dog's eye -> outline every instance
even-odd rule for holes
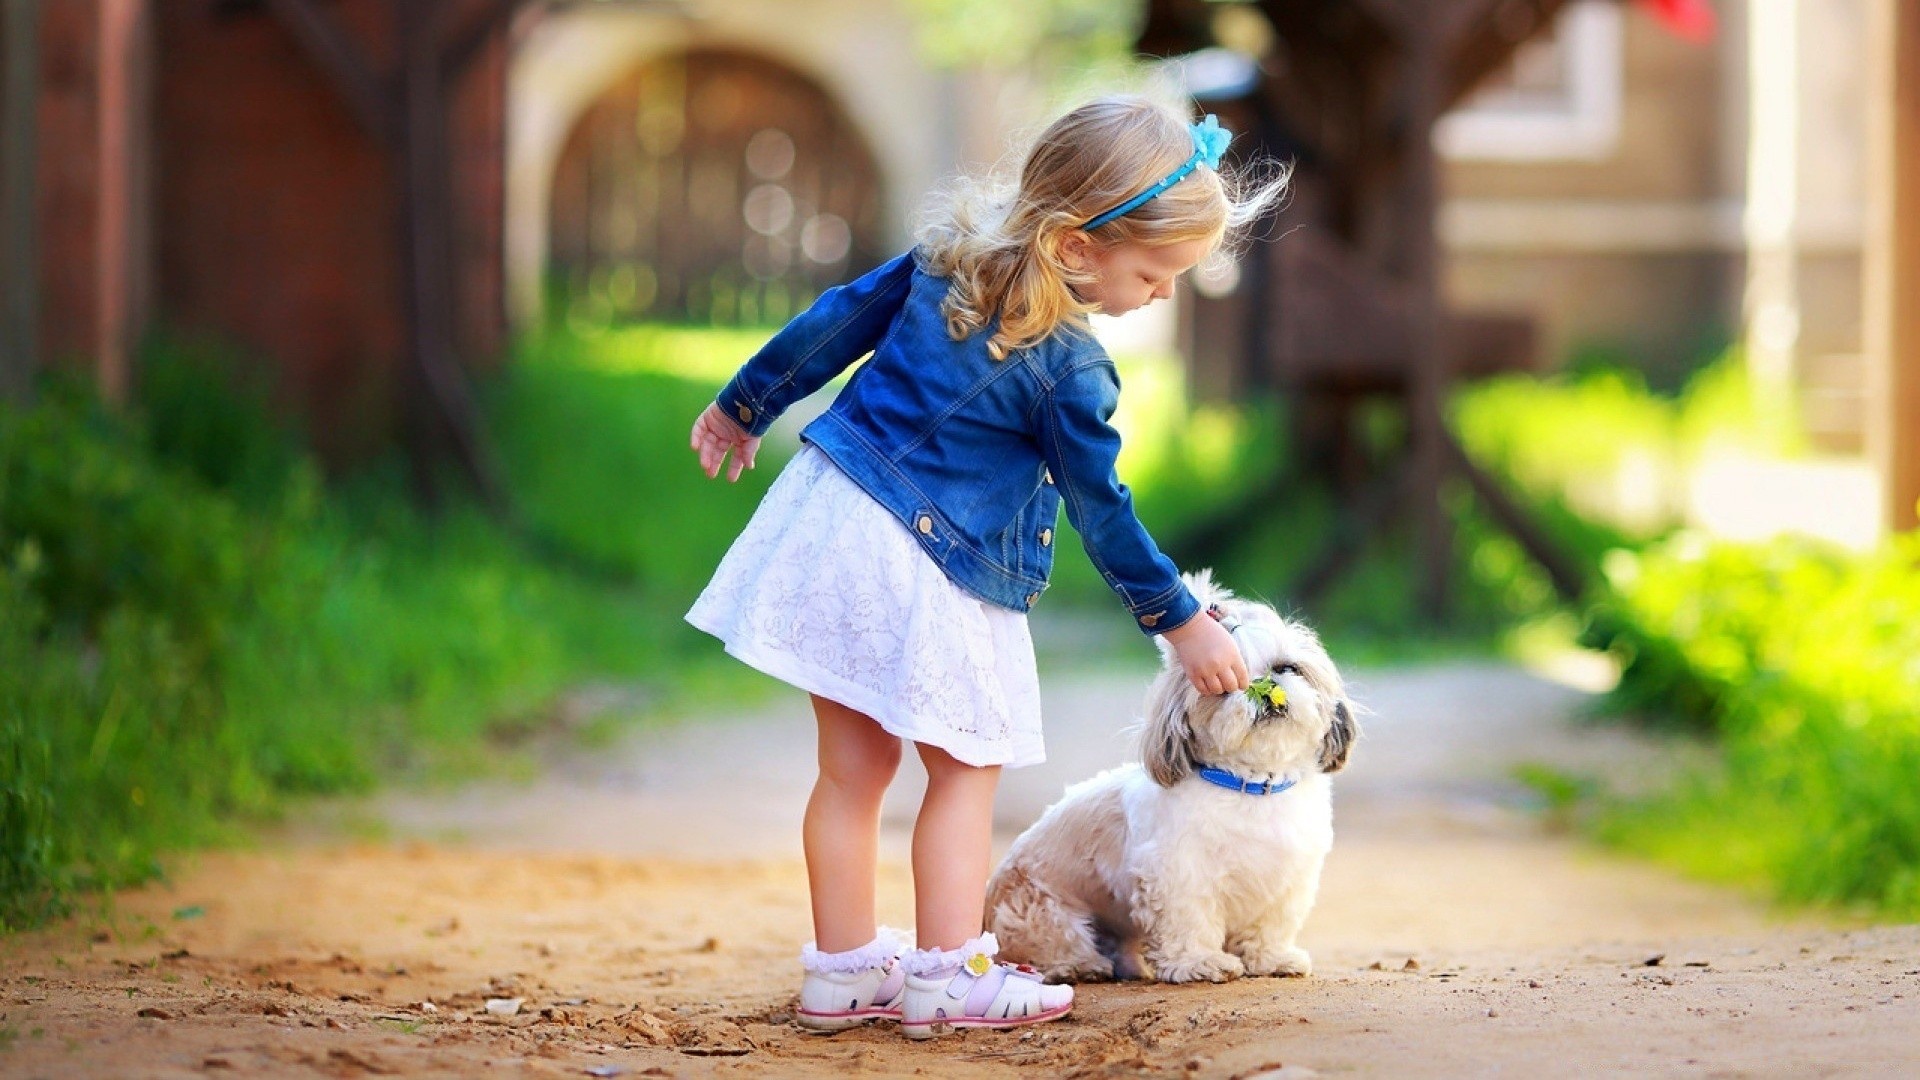
[[[1295,663],[1290,662],[1275,666],[1272,670],[1275,676],[1288,674],[1297,675],[1303,675],[1301,668]]]

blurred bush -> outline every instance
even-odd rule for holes
[[[1611,596],[1589,613],[1588,643],[1616,654],[1624,672],[1614,703],[1629,713],[1713,734],[1723,750],[1718,768],[1656,798],[1615,806],[1602,820],[1603,835],[1700,873],[1729,880],[1766,882],[1784,900],[1865,906],[1905,919],[1920,912],[1920,532],[1896,537],[1877,553],[1858,556],[1804,540],[1784,539],[1761,545],[1717,543],[1686,533],[1636,556],[1622,552],[1608,561]]]
[[[770,430],[757,467],[736,485],[714,484],[695,469],[685,443],[692,418],[772,332],[652,324],[593,326],[558,324],[521,343],[515,362],[488,391],[515,496],[535,530],[558,546],[614,574],[642,581],[663,603],[684,611],[798,443],[799,430],[832,400],[833,386],[798,405]],[[1281,403],[1255,398],[1228,406],[1190,402],[1180,359],[1167,353],[1124,353],[1114,357],[1125,389],[1114,422],[1124,438],[1120,466],[1142,521],[1163,545],[1173,549],[1188,529],[1271,485],[1287,468],[1288,433]],[[1307,614],[1334,646],[1356,659],[1392,659],[1418,652],[1484,652],[1514,619],[1553,607],[1545,579],[1507,538],[1481,519],[1464,492],[1448,492],[1462,526],[1456,620],[1435,627],[1420,614],[1410,540],[1396,533],[1371,539],[1365,557]],[[1328,490],[1303,485],[1260,511],[1215,563],[1220,579],[1243,593],[1287,603],[1284,588],[1321,549],[1336,520],[1337,500]],[[1052,584],[1039,608],[1043,617],[1072,612],[1075,641],[1041,635],[1036,644],[1052,653],[1104,654],[1118,643],[1142,644],[1063,517]]]
[[[1591,365],[1545,378],[1506,376],[1461,389],[1452,399],[1450,423],[1467,452],[1552,517],[1581,551],[1595,558],[1612,546],[1646,543],[1683,523],[1688,470],[1710,452],[1730,447],[1765,456],[1790,455],[1802,449],[1797,424],[1789,408],[1763,406],[1750,381],[1742,354],[1732,349],[1690,377],[1677,394],[1659,394],[1633,369]]]
[[[1650,725],[1687,731],[1716,741],[1715,765],[1650,798],[1612,798],[1588,788],[1589,818],[1603,838],[1709,878],[1766,887],[1790,902],[1860,905],[1897,918],[1920,915],[1920,548],[1920,535],[1896,537],[1874,555],[1852,554],[1806,538],[1737,545],[1682,530],[1686,472],[1710,454],[1730,449],[1762,457],[1789,457],[1804,449],[1790,410],[1761,403],[1735,351],[1695,374],[1675,396],[1654,393],[1635,372],[1595,365],[1546,380],[1506,379],[1465,390],[1454,401],[1452,421],[1468,451],[1525,496],[1561,539],[1604,573],[1582,615],[1584,644],[1611,652],[1623,672],[1607,709]]]
[[[159,851],[231,836],[234,822],[276,813],[290,794],[360,789],[396,767],[473,759],[489,734],[537,726],[563,688],[588,678],[707,678],[693,658],[752,682],[679,618],[832,391],[817,396],[774,427],[757,468],[734,487],[702,477],[685,446],[691,419],[770,332],[660,326],[558,326],[520,343],[513,363],[482,389],[515,503],[535,544],[458,503],[429,520],[410,505],[395,461],[326,483],[297,438],[273,421],[264,388],[243,383],[216,349],[165,341],[148,351],[138,409],[111,414],[73,388],[51,387],[42,407],[0,417],[0,925],[36,920],[79,891],[154,874]],[[1912,761],[1891,688],[1915,652],[1885,602],[1913,615],[1912,549],[1858,565],[1830,552],[1784,547],[1744,556],[1661,542],[1678,520],[1672,504],[1620,497],[1635,476],[1667,480],[1717,439],[1787,446],[1790,426],[1754,412],[1736,356],[1709,368],[1671,398],[1618,371],[1587,370],[1555,380],[1500,380],[1461,391],[1452,418],[1467,450],[1530,504],[1552,536],[1596,567],[1609,558],[1613,594],[1591,613],[1592,637],[1627,661],[1621,704],[1654,704],[1728,739],[1729,772],[1639,816],[1622,811],[1622,834],[1688,806],[1693,837],[1737,803],[1740,821],[1763,821],[1782,796],[1828,799],[1815,822],[1853,830],[1837,852],[1858,865],[1913,867],[1897,778]],[[1193,406],[1173,356],[1122,356],[1122,467],[1144,522],[1164,543],[1272,484],[1287,468],[1284,412],[1275,402]],[[1456,620],[1439,628],[1421,618],[1410,539],[1384,534],[1307,616],[1349,661],[1490,648],[1502,630],[1559,608],[1542,573],[1456,489],[1442,492],[1458,522]],[[1274,599],[1330,536],[1339,506],[1330,492],[1303,486],[1260,510],[1215,567],[1240,592]],[[1138,638],[1076,543],[1063,543],[1043,615],[1081,607],[1094,614],[1041,646],[1086,655]],[[1795,895],[1895,898],[1905,888],[1888,869],[1873,880],[1826,876]],[[1768,856],[1809,875],[1815,835],[1770,831]],[[1838,688],[1881,687],[1836,707]],[[1648,825],[1636,845],[1679,833]],[[1868,778],[1840,793],[1839,768]],[[1827,780],[1781,764],[1803,758]]]
[[[537,561],[472,507],[454,507],[432,522],[414,512],[397,485],[374,474],[329,493],[310,460],[206,357],[164,347],[151,354],[143,382],[153,401],[130,417],[108,412],[74,386],[50,386],[36,409],[0,413],[0,799],[0,929],[41,920],[83,890],[135,881],[157,872],[157,852],[231,836],[234,822],[273,813],[287,794],[362,789],[383,769],[470,756],[497,724],[526,725],[562,688],[587,676],[671,671],[679,660],[669,623],[640,588],[581,578]]]
[[[769,331],[712,330],[646,325],[593,334],[556,330],[522,344],[513,364],[489,387],[489,405],[514,498],[534,530],[562,548],[621,578],[643,583],[665,617],[677,624],[794,449],[795,420],[787,418],[737,484],[715,483],[698,470],[688,442],[693,420],[734,372],[769,336]]]

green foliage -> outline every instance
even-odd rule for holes
[[[1614,652],[1623,665],[1619,705],[1719,735],[1724,751],[1721,766],[1662,796],[1618,808],[1605,825],[1608,836],[1718,878],[1765,881],[1785,900],[1867,905],[1899,918],[1920,915],[1920,691],[1920,535],[1908,533],[1874,554],[1859,557],[1797,539],[1745,546],[1682,536],[1638,556],[1618,555],[1608,565],[1614,596],[1590,614],[1589,642]]]
[[[716,483],[699,471],[687,444],[692,422],[737,367],[769,336],[764,332],[698,332],[651,327],[591,336],[554,334],[522,347],[520,359],[492,387],[498,437],[523,512],[542,535],[622,577],[646,582],[657,600],[675,619],[689,605],[794,448],[795,419],[784,419],[752,470],[736,484]]]
[[[684,610],[796,445],[798,432],[834,392],[832,387],[799,406],[770,431],[758,467],[735,486],[708,480],[694,466],[685,441],[693,417],[769,333],[643,324],[588,332],[558,325],[520,344],[516,363],[490,388],[496,428],[522,509],[542,537],[622,579],[643,580],[664,609]],[[1189,403],[1178,358],[1164,353],[1117,356],[1125,391],[1115,421],[1125,440],[1120,464],[1143,522],[1160,541],[1173,546],[1190,527],[1270,485],[1286,468],[1283,410],[1274,402],[1252,401],[1229,407]],[[1480,519],[1464,499],[1456,499],[1461,522],[1459,619],[1448,627],[1429,626],[1415,608],[1414,561],[1405,536],[1370,537],[1367,554],[1309,616],[1344,654],[1376,659],[1428,652],[1484,651],[1516,615],[1536,613],[1554,602],[1544,579],[1510,541]],[[1221,578],[1244,593],[1280,600],[1298,570],[1321,551],[1336,517],[1336,501],[1323,490],[1289,491],[1215,564]],[[1130,630],[1108,587],[1063,519],[1051,589],[1042,603],[1042,615],[1072,608],[1110,621],[1123,642]],[[1075,642],[1046,639],[1037,644],[1049,652],[1075,652]],[[1069,619],[1079,637],[1101,623]]]
[[[1738,352],[1730,352],[1691,377],[1676,396],[1653,392],[1637,370],[1592,366],[1544,379],[1516,374],[1463,389],[1453,400],[1450,424],[1473,459],[1496,472],[1535,504],[1559,536],[1591,558],[1614,546],[1643,544],[1667,533],[1681,521],[1686,470],[1706,454],[1727,445],[1776,454],[1797,450],[1796,424],[1786,410],[1761,405]]]
[[[1127,55],[1145,8],[1138,0],[1032,0],[1018,5],[987,0],[910,0],[910,8],[919,22],[918,45],[921,57],[938,66],[1034,67],[1039,71],[1096,64]]]
[[[469,758],[496,726],[526,727],[566,685],[586,677],[635,677],[673,668],[684,646],[638,584],[612,588],[537,562],[473,508],[454,506],[431,522],[414,512],[396,486],[366,477],[335,496],[253,402],[232,398],[207,366],[170,368],[161,357],[153,412],[130,420],[108,413],[73,388],[50,387],[40,408],[0,414],[0,868],[0,929],[32,923],[58,910],[76,891],[132,882],[156,873],[160,851],[230,837],[235,823],[278,811],[288,794],[359,789],[390,768]],[[186,400],[205,402],[208,418],[190,421]]]
[[[291,492],[312,493],[311,467],[297,437],[271,407],[271,390],[257,368],[249,368],[241,357],[216,342],[193,342],[162,336],[144,350],[139,381],[144,442],[159,458],[191,473],[213,489],[233,495],[245,506],[270,506]]]
[[[329,486],[268,409],[260,387],[236,389],[235,365],[198,347],[164,342],[149,355],[140,410],[112,415],[73,390],[50,386],[41,408],[0,415],[0,922],[12,927],[44,917],[77,891],[151,875],[159,852],[230,836],[236,823],[279,812],[291,794],[361,789],[394,769],[468,762],[489,737],[538,728],[556,694],[577,680],[671,675],[678,686],[706,685],[697,658],[739,674],[679,618],[790,453],[816,399],[775,425],[758,467],[736,486],[705,479],[685,446],[691,420],[768,332],[647,326],[551,329],[521,346],[515,363],[484,389],[515,503],[543,546],[537,556],[471,506],[453,505],[431,520],[412,509],[391,462]],[[1676,405],[1616,376],[1590,373],[1566,385],[1501,384],[1468,392],[1460,413],[1468,446],[1541,506],[1551,529],[1588,556],[1639,536],[1620,525],[1592,525],[1556,490],[1620,457],[1584,456],[1593,445],[1699,446],[1704,415],[1739,415],[1734,377],[1697,381]],[[1283,475],[1288,437],[1277,405],[1190,406],[1173,357],[1123,356],[1122,467],[1148,529],[1167,543]],[[1456,490],[1446,492],[1459,522],[1457,622],[1428,627],[1416,609],[1415,562],[1405,535],[1368,536],[1364,557],[1308,615],[1349,659],[1487,646],[1502,627],[1555,607],[1542,574]],[[1325,491],[1284,491],[1215,566],[1242,593],[1274,597],[1327,542],[1339,507]],[[1740,677],[1702,662],[1679,631],[1655,633],[1654,606],[1616,612],[1614,646],[1635,656],[1628,685],[1720,723],[1720,702]],[[1129,624],[1079,546],[1062,538],[1044,614],[1082,606],[1131,641]],[[1572,464],[1552,465],[1564,439]]]
[[[1763,886],[1786,901],[1863,906],[1897,918],[1920,915],[1920,635],[1920,536],[1902,536],[1874,555],[1852,555],[1800,539],[1742,546],[1678,532],[1686,471],[1725,450],[1777,458],[1802,447],[1791,409],[1758,393],[1735,353],[1698,372],[1671,398],[1650,390],[1639,375],[1596,363],[1550,380],[1506,379],[1471,388],[1456,398],[1452,422],[1470,453],[1525,495],[1556,537],[1604,569],[1604,583],[1583,611],[1585,644],[1612,652],[1624,672],[1610,707],[1650,724],[1712,737],[1720,748],[1714,765],[1687,771],[1676,785],[1653,796],[1620,799],[1540,773],[1527,776],[1560,820],[1582,819],[1608,840],[1717,881]],[[1476,561],[1499,549],[1482,545]]]

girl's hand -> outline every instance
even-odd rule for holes
[[[1192,685],[1199,693],[1215,695],[1247,690],[1250,680],[1245,663],[1230,633],[1215,619],[1203,613],[1163,635],[1175,651]]]
[[[711,478],[716,478],[722,465],[727,464],[728,480],[736,483],[743,470],[753,468],[761,438],[750,435],[723,412],[716,401],[710,404],[695,422],[691,434],[691,447],[699,455],[701,469]],[[732,456],[731,463],[726,462],[729,452]]]

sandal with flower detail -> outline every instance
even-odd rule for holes
[[[996,962],[997,942],[989,932],[954,950],[921,950],[907,954],[903,961],[908,970],[900,1010],[901,1030],[908,1038],[927,1039],[960,1028],[1009,1028],[1055,1020],[1072,1010],[1074,987],[1046,984],[1038,971],[1027,966]]]
[[[899,959],[909,940],[901,931],[883,927],[874,941],[857,949],[839,953],[822,953],[810,943],[801,952],[805,973],[795,1018],[797,1025],[817,1033],[835,1032],[877,1020],[899,1018],[906,976]]]

